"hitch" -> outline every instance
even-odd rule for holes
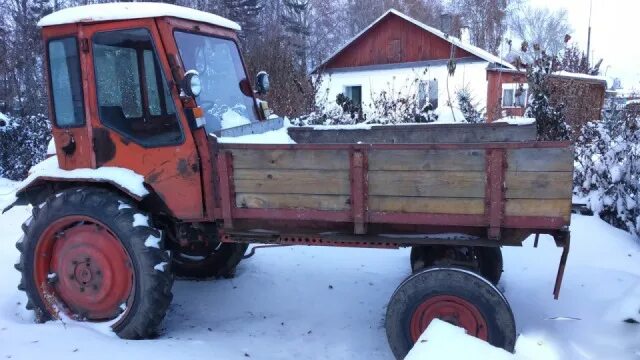
[[[254,246],[250,249],[249,253],[243,256],[242,259],[247,259],[255,255],[256,249],[263,248],[283,247],[286,247],[291,246],[293,245],[285,244],[277,244],[273,245],[262,245]]]

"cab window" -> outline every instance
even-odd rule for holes
[[[258,121],[257,113],[252,89],[246,75],[237,45],[232,40],[188,32],[176,31],[174,35],[185,70],[197,70],[201,81],[202,90],[197,100],[198,105],[205,110],[206,126],[207,132],[213,132],[221,129],[239,126]]]
[[[83,96],[80,69],[80,62],[78,54],[77,42],[75,37],[67,37],[65,38],[55,39],[48,42],[48,57],[49,63],[50,85],[53,107],[54,121],[57,126],[61,128],[65,128],[81,126],[84,124],[84,115]]]
[[[145,29],[129,29],[97,33],[93,37],[93,54],[98,107],[100,119],[103,124],[138,143],[148,147],[181,144],[184,138],[167,82],[157,57],[149,31]]]

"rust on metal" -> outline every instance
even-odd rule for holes
[[[366,231],[367,196],[368,189],[367,178],[367,160],[365,154],[361,151],[355,151],[351,153],[350,164],[351,198],[351,207],[353,215],[354,229],[354,234],[365,234]]]
[[[557,235],[554,237],[556,241],[562,244],[563,249],[558,270],[556,278],[555,283],[553,294],[556,300],[559,298],[560,290],[562,283],[565,269],[568,256],[570,249],[570,233],[566,232],[561,235]]]
[[[222,214],[224,228],[229,229],[233,229],[233,209],[235,208],[234,203],[233,185],[232,154],[229,152],[220,152],[217,157],[218,179],[220,186],[220,191]]]
[[[485,213],[488,218],[488,237],[491,239],[499,239],[504,214],[505,202],[504,193],[505,195],[505,175],[506,167],[505,150],[497,148],[489,148],[486,152],[486,174],[487,178],[485,199],[486,203],[486,208]]]

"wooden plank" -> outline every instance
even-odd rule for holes
[[[485,150],[373,150],[369,152],[369,170],[380,170],[429,171],[433,170],[442,171],[485,171]]]
[[[485,172],[474,171],[462,172],[440,171],[425,172],[417,171],[369,171],[369,195],[399,196],[440,197],[484,198],[485,194],[485,189],[486,179]]]
[[[289,194],[266,194],[244,193],[236,193],[236,203],[238,208],[267,209],[305,209],[328,210],[344,210],[349,209],[349,196],[321,195]]]
[[[530,141],[536,140],[536,125],[526,125],[520,126],[496,123],[492,124],[482,123],[484,124],[437,124],[390,126],[375,126],[370,129],[354,129],[350,130],[332,129],[321,130],[308,127],[292,127],[287,130],[289,135],[297,144],[319,144],[323,143],[342,144],[360,143],[389,144],[451,143],[472,143],[495,142]]]
[[[572,197],[573,175],[571,172],[518,172],[508,171],[506,175],[506,199],[569,199]]]
[[[569,220],[571,212],[571,199],[511,199],[506,201],[506,216],[529,216],[552,217],[561,217],[567,221]]]
[[[369,201],[369,210],[374,211],[399,212],[406,213],[426,213],[449,214],[470,214],[479,215],[484,214],[485,208],[484,199],[478,198],[438,198],[416,197],[378,196],[370,196]]]
[[[509,150],[507,155],[508,171],[541,171],[552,172],[556,171],[561,172],[573,172],[573,163],[574,159],[573,148],[533,148],[515,149]]]
[[[348,150],[274,150],[232,149],[233,157],[234,169],[288,169],[301,170],[305,169],[316,170],[345,170],[349,169],[349,154]]]
[[[236,169],[234,173],[235,185],[236,192],[255,193],[305,194],[334,195],[350,195],[350,189],[349,172],[342,170],[338,171],[332,170],[321,171],[317,170],[285,170],[263,169]]]

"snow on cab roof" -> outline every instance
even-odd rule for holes
[[[168,16],[205,23],[238,31],[242,29],[237,23],[217,15],[176,5],[162,3],[136,2],[134,3],[112,3],[96,4],[67,8],[53,13],[42,18],[37,25],[41,27],[74,23],[82,23],[97,22],[115,20],[124,20]]]
[[[373,22],[327,58],[311,72],[315,72],[335,57],[344,50],[352,43],[366,33],[375,25],[391,14],[395,15],[433,34],[474,55],[488,62],[500,65],[510,69],[515,69],[515,67],[507,61],[480,48],[465,42],[453,36],[448,35],[437,29],[429,26],[395,9],[390,9],[385,13]]]

